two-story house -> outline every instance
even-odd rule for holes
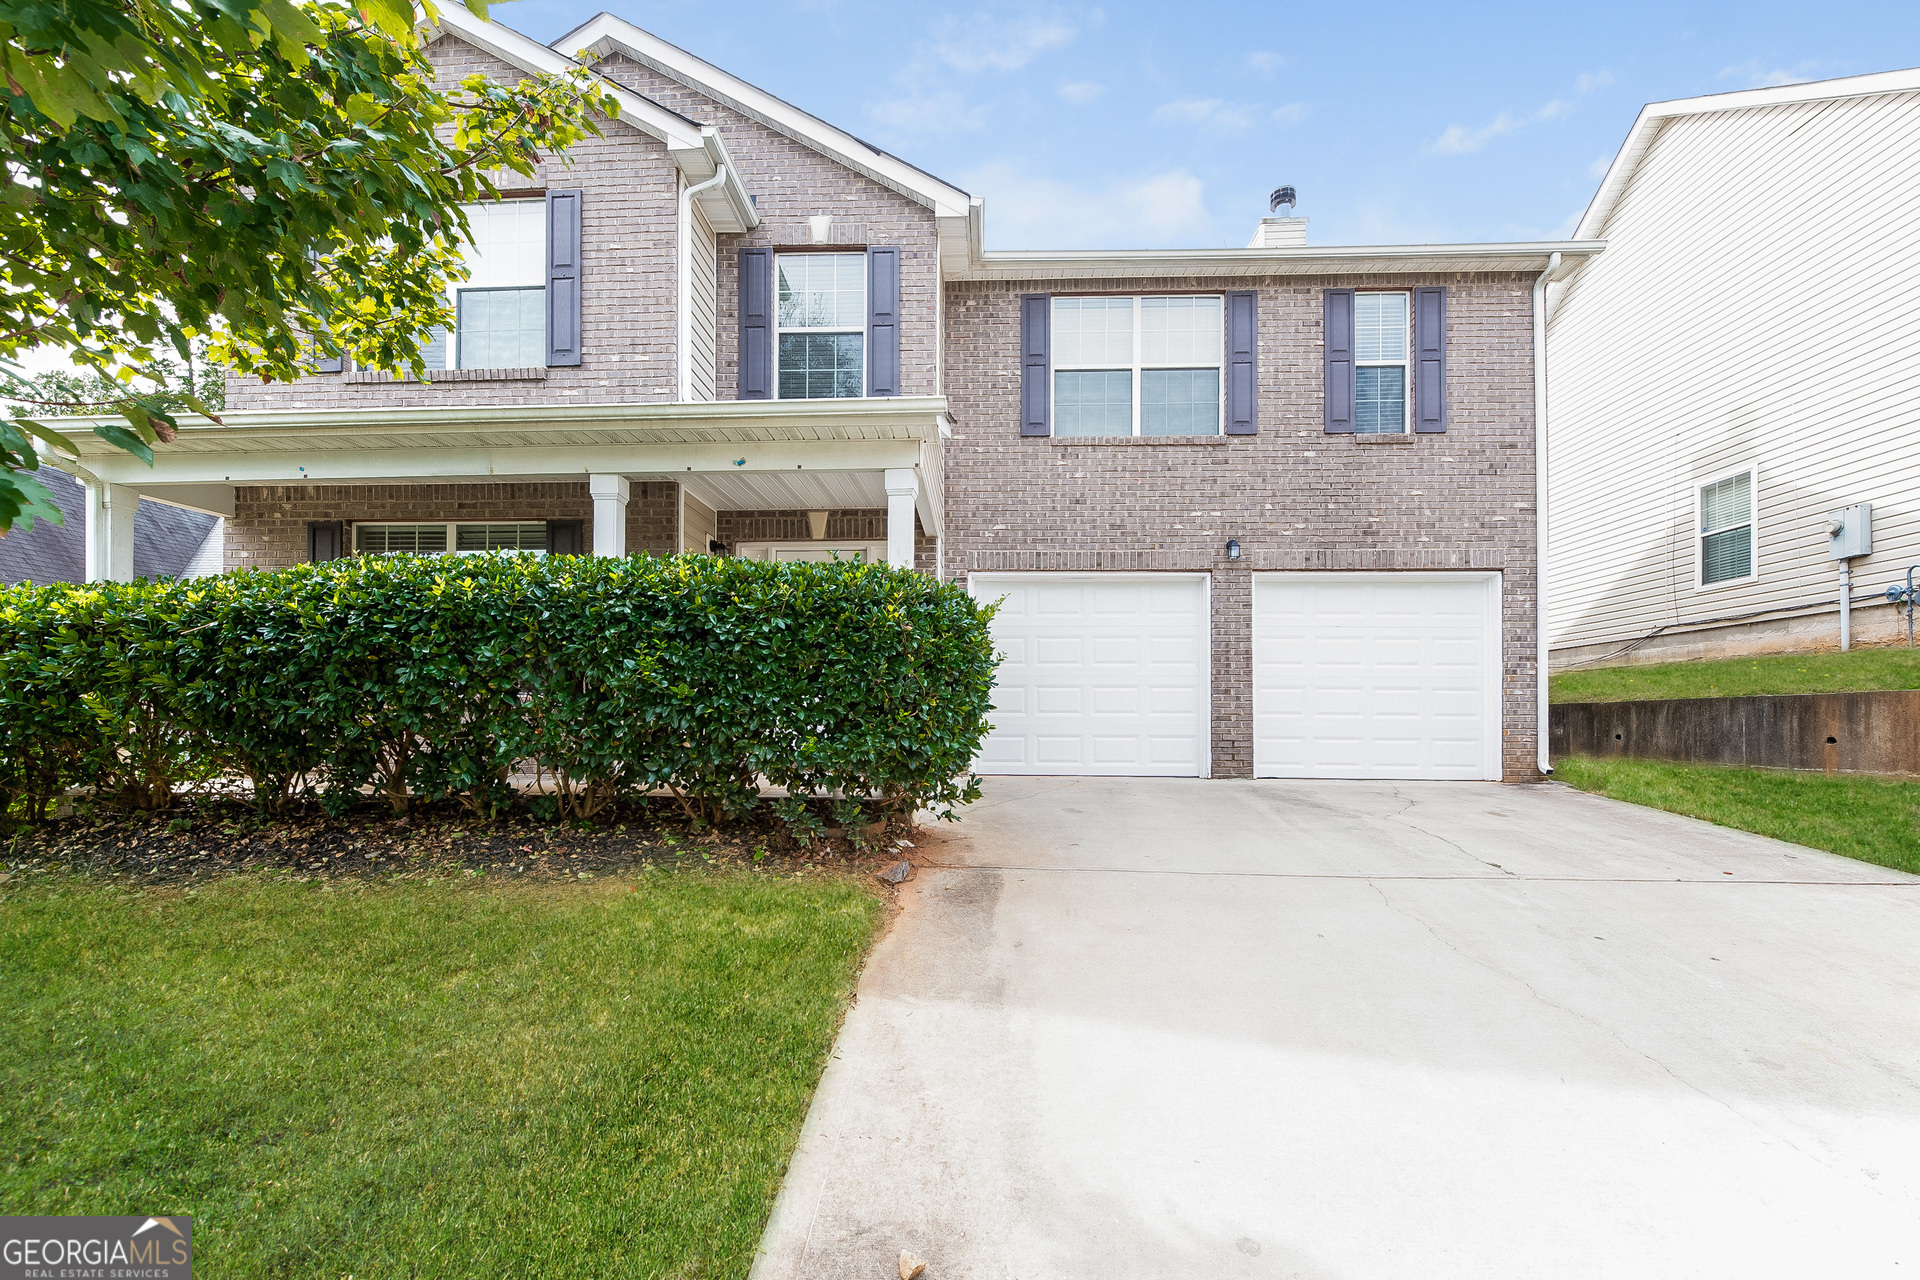
[[[505,80],[567,64],[580,49],[617,88],[620,117],[529,186],[475,209],[472,278],[455,287],[456,328],[435,337],[428,381],[330,367],[289,386],[235,380],[224,425],[190,423],[153,467],[89,447],[89,567],[93,577],[128,577],[127,528],[142,495],[227,515],[227,566],[276,566],[344,555],[510,548],[600,554],[711,552],[769,560],[868,558],[919,569],[1003,603],[993,626],[1003,653],[994,729],[977,767],[988,773],[1519,779],[1538,776],[1543,667],[1538,624],[1538,286],[1601,247],[1595,242],[1313,249],[1299,219],[1268,219],[1246,250],[991,252],[982,249],[982,201],[623,21],[604,14],[549,47],[449,5],[430,53],[449,79],[478,70]]]

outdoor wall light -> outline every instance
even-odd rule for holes
[[[1229,539],[1226,545],[1226,555],[1229,560],[1239,560],[1241,557],[1241,547],[1237,540],[1233,539]]]

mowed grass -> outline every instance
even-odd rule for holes
[[[1869,777],[1676,764],[1633,758],[1601,759],[1566,757],[1554,763],[1554,777],[1586,791],[1828,851],[1902,871],[1920,873],[1920,783]]]
[[[210,1276],[744,1276],[881,908],[874,895],[847,880],[657,871],[589,885],[479,887],[471,883],[306,885],[244,876],[189,892],[134,892],[75,881],[11,888],[0,900],[0,968],[11,1024],[0,1049],[0,1213],[193,1214],[198,1272]]]
[[[1629,701],[1686,698],[1845,692],[1920,688],[1920,651],[1901,647],[1818,654],[1776,655],[1749,658],[1610,667],[1564,672],[1550,677],[1551,702]]]

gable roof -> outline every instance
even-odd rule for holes
[[[1920,68],[1916,68],[1804,83],[1746,90],[1652,103],[1644,106],[1579,223],[1573,238],[1592,239],[1600,237],[1612,212],[1666,123],[1677,118],[1801,103],[1920,91]]]
[[[724,172],[727,180],[694,197],[714,230],[731,233],[751,230],[759,220],[718,131],[601,77],[603,85],[619,106],[618,120],[663,143],[672,159],[690,184],[703,183]],[[449,34],[521,70],[536,74],[554,74],[579,68],[578,62],[500,23],[475,17],[458,3],[440,6],[437,20],[425,28],[429,40],[438,34]]]
[[[602,12],[552,43],[555,50],[581,51],[596,59],[619,53],[738,112],[933,210],[938,217],[967,217],[974,201],[967,193],[676,46],[615,15]]]

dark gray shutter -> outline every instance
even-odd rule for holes
[[[1445,290],[1442,286],[1415,289],[1415,320],[1416,370],[1415,385],[1416,431],[1425,433],[1446,431],[1445,384]]]
[[[1353,289],[1329,289],[1324,292],[1325,385],[1325,432],[1330,433],[1351,433],[1355,431],[1354,294]]]
[[[1227,374],[1226,383],[1226,416],[1225,433],[1229,435],[1252,435],[1257,433],[1257,293],[1253,291],[1233,291],[1226,295]]]
[[[309,547],[309,561],[315,563],[330,561],[344,556],[343,543],[343,524],[339,521],[316,521],[308,523]]]
[[[772,356],[773,314],[772,253],[766,249],[741,249],[739,256],[739,371],[737,399],[748,400],[772,398],[773,382]]]
[[[577,555],[582,553],[582,521],[578,519],[546,521],[547,539],[546,550],[549,555]]]
[[[1050,294],[1027,294],[1021,300],[1022,377],[1021,382],[1021,435],[1026,436],[1049,436],[1050,328]]]
[[[898,247],[870,247],[868,251],[868,315],[867,394],[871,396],[897,396],[899,392],[899,359],[900,251]]]
[[[582,190],[561,190],[548,192],[547,366],[566,367],[581,365],[581,300]]]

